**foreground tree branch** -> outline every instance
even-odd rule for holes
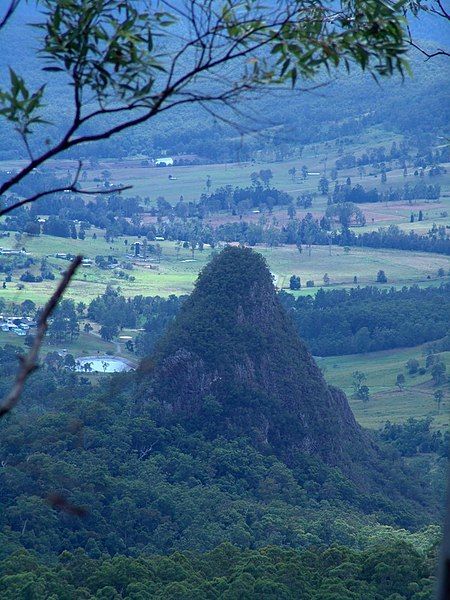
[[[48,124],[43,117],[46,89],[44,85],[32,92],[19,74],[10,68],[10,88],[0,89],[0,116],[12,125],[24,144],[28,161],[19,171],[0,184],[0,196],[11,190],[34,170],[66,151],[87,144],[107,139],[183,104],[213,103],[228,107],[243,94],[270,84],[296,86],[297,79],[311,80],[322,71],[330,72],[342,65],[349,71],[353,65],[376,76],[388,76],[397,71],[402,74],[407,65],[404,56],[407,38],[402,11],[405,1],[363,0],[359,2],[320,0],[281,0],[273,4],[257,0],[183,0],[175,5],[167,0],[155,4],[134,0],[99,0],[93,3],[82,0],[37,0],[42,20],[36,26],[42,33],[40,56],[46,73],[63,73],[70,83],[73,113],[57,140],[42,150],[35,150],[30,140],[35,127]],[[8,212],[58,190],[41,191],[8,208]],[[228,67],[232,77],[223,76]]]
[[[78,255],[71,263],[60,282],[57,288],[45,306],[39,319],[36,336],[33,341],[33,345],[27,355],[21,357],[21,364],[14,384],[11,390],[0,407],[0,418],[6,415],[17,405],[27,379],[38,367],[38,356],[48,325],[48,320],[59,302],[75,273],[82,261],[82,256]]]
[[[425,2],[422,0],[411,0],[409,8],[414,16],[418,17],[422,14],[427,14],[437,18],[442,19],[449,24],[450,22],[450,10],[446,8],[441,0],[431,0],[431,2]],[[428,60],[439,56],[450,57],[450,50],[445,48],[426,49],[421,42],[420,44],[415,40],[410,27],[408,23],[407,27],[409,42],[412,47],[417,50]]]
[[[20,2],[20,0],[11,0],[4,13],[3,16],[0,16],[0,29],[2,29],[7,23],[13,15]]]
[[[67,192],[71,192],[79,194],[99,196],[97,195],[109,195],[127,190],[132,189],[132,185],[114,187],[106,190],[86,190],[79,187],[78,186],[79,179],[82,167],[82,162],[79,161],[76,173],[71,184],[43,191],[16,202],[4,208],[0,209],[0,217],[5,215],[27,204],[29,204],[45,196],[57,193]]]

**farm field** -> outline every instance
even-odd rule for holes
[[[351,229],[357,233],[376,230],[380,227],[387,227],[391,225],[395,225],[408,232],[412,230],[419,234],[426,234],[434,225],[450,225],[450,196],[434,201],[418,201],[410,204],[404,201],[372,203],[359,203],[359,207],[366,217],[366,226],[352,226]],[[313,205],[310,209],[296,208],[296,219],[303,219],[307,213],[311,213],[315,218],[321,218],[327,208],[326,198],[318,196],[313,200]],[[240,216],[224,212],[215,214],[204,220],[209,224],[216,226],[226,223],[239,222]],[[287,207],[279,208],[275,207],[270,216],[266,215],[267,222],[274,220],[278,224],[286,225],[289,221]],[[262,215],[250,213],[243,215],[243,221],[257,223]],[[145,215],[143,221],[156,222],[156,218]],[[423,221],[417,221],[419,211],[423,212]],[[411,213],[415,214],[415,223],[410,222]]]
[[[102,178],[102,172],[108,171],[112,174],[110,180],[113,185],[132,185],[132,189],[124,191],[124,195],[148,197],[152,206],[160,195],[171,203],[176,203],[182,195],[186,201],[197,201],[202,194],[207,192],[206,181],[209,176],[211,183],[211,191],[219,187],[228,185],[246,187],[251,184],[250,174],[261,169],[270,169],[273,174],[272,185],[295,196],[307,192],[318,193],[318,182],[323,173],[330,179],[330,172],[340,155],[335,142],[323,142],[304,146],[300,156],[283,160],[276,160],[273,152],[260,152],[255,160],[244,162],[161,167],[148,166],[145,162],[145,157],[117,159],[102,158],[96,166],[84,165],[87,175],[83,185],[90,189],[95,189]],[[344,183],[347,177],[351,178],[353,185],[359,184],[368,189],[376,187],[381,190],[402,187],[407,182],[413,185],[417,182],[413,168],[409,169],[405,178],[402,169],[394,169],[388,172],[386,184],[381,184],[379,173],[368,166],[363,176],[356,167],[339,170],[338,183]],[[374,147],[384,147],[388,150],[392,143],[401,141],[402,137],[372,126],[365,132],[348,139],[343,149],[344,155],[353,153],[357,156]],[[445,210],[450,203],[450,164],[442,164],[448,169],[446,174],[431,178],[427,177],[427,183],[438,183],[442,189],[442,200],[448,197]],[[57,176],[66,176],[68,171],[75,171],[76,162],[68,159],[48,161],[48,167],[52,169]],[[0,161],[0,170],[18,169],[23,162],[17,161]],[[288,171],[294,166],[300,174],[301,166],[306,166],[310,173],[304,181],[299,175],[292,177]],[[326,206],[326,198],[318,195],[313,204],[313,209],[323,211]],[[408,219],[411,211],[411,207],[405,207]],[[330,191],[335,184],[330,180]],[[360,206],[370,211],[367,204]]]
[[[53,344],[49,342],[47,337],[42,345],[41,356],[45,356],[49,352],[60,351],[64,349],[75,357],[92,354],[116,354],[117,345],[111,342],[107,342],[96,336],[82,332],[77,339],[72,342],[68,341],[58,344]],[[7,344],[11,344],[18,347],[24,347],[23,338],[18,336],[13,333],[8,333],[0,331],[0,346]]]
[[[94,259],[96,255],[112,255],[120,261],[133,262],[133,269],[125,271],[126,275],[134,276],[135,280],[131,281],[123,278],[123,269],[102,270],[96,266],[81,267],[69,287],[66,297],[87,302],[104,292],[108,285],[119,286],[124,296],[147,295],[159,295],[164,297],[188,293],[192,290],[197,275],[209,260],[212,249],[208,247],[201,252],[196,250],[194,257],[189,249],[181,249],[177,260],[175,242],[160,242],[162,253],[160,263],[154,257],[151,263],[136,262],[127,257],[129,245],[138,238],[128,237],[128,247],[121,238],[112,244],[107,242],[100,235],[94,240],[90,232],[85,240],[65,239],[43,235],[39,237],[24,237],[20,243],[38,261],[47,256],[49,265],[57,275],[66,268],[68,261],[51,256],[64,247],[64,251],[74,254],[81,253],[87,258]],[[258,246],[254,248],[265,257],[274,275],[276,285],[280,288],[289,286],[289,278],[293,273],[300,276],[303,288],[299,293],[314,293],[323,283],[323,276],[328,273],[331,287],[352,287],[355,275],[359,285],[375,285],[377,272],[383,268],[388,278],[387,286],[420,285],[438,284],[449,280],[449,276],[438,277],[437,272],[441,267],[448,275],[450,270],[450,258],[443,255],[406,251],[352,247],[348,254],[341,247],[331,247],[331,257],[328,246],[313,246],[310,257],[306,248],[300,254],[295,246],[268,247]],[[23,289],[18,289],[19,277],[19,271],[0,293],[4,301],[19,303],[26,299],[43,304],[56,284],[52,281],[33,283],[24,282]],[[306,281],[314,281],[314,288],[305,288]]]
[[[199,196],[207,191],[206,180],[209,174],[212,184],[212,189],[230,184],[234,186],[250,186],[250,175],[253,171],[268,168],[272,170],[274,176],[272,184],[290,193],[310,191],[316,192],[319,175],[312,175],[305,181],[294,181],[287,171],[293,166],[301,167],[304,163],[311,172],[317,173],[323,170],[323,163],[320,167],[320,158],[325,152],[330,153],[330,162],[338,157],[336,148],[330,143],[305,146],[301,157],[284,161],[276,161],[262,157],[258,161],[236,163],[159,167],[144,166],[141,159],[100,159],[98,166],[91,168],[86,164],[88,176],[86,183],[95,188],[96,184],[94,180],[100,178],[102,170],[108,170],[112,173],[111,182],[115,185],[133,185],[132,189],[123,193],[130,196],[139,195],[144,198],[148,196],[153,202],[159,196],[163,196],[168,202],[176,203],[182,194],[186,201],[198,200]],[[61,176],[66,175],[68,170],[76,168],[76,162],[72,160],[49,161],[48,166]],[[22,161],[0,161],[0,170],[18,169],[21,165]],[[365,147],[363,143],[351,145],[352,150]],[[379,137],[374,135],[374,143]],[[169,181],[169,174],[174,177]]]
[[[377,272],[381,269],[385,270],[388,280],[388,285],[411,285],[415,283],[428,282],[428,276],[432,279],[436,278],[437,269],[441,267],[447,272],[450,267],[450,259],[444,256],[415,252],[405,252],[396,250],[357,248],[352,247],[347,254],[342,248],[332,247],[330,256],[329,248],[325,246],[313,246],[310,258],[306,249],[300,255],[295,247],[289,246],[285,246],[277,248],[255,248],[264,255],[277,279],[277,286],[287,288],[289,276],[293,273],[300,276],[303,285],[308,280],[315,281],[315,287],[323,286],[323,274],[328,273],[331,285],[348,286],[353,286],[353,276],[357,276],[359,285],[375,285]]]
[[[387,203],[383,202],[373,204],[369,203],[362,203],[358,205],[366,217],[366,225],[363,227],[351,227],[356,232],[362,232],[376,230],[380,227],[387,227],[391,225],[396,225],[406,232],[413,231],[418,234],[426,234],[433,226],[450,225],[450,197],[442,197],[437,201],[415,201],[410,204],[404,201]],[[422,221],[417,221],[419,211],[422,211],[423,217]],[[412,224],[410,221],[411,212],[414,214],[415,220]]]
[[[171,203],[176,203],[182,195],[186,201],[197,201],[202,194],[207,192],[206,181],[209,176],[211,180],[211,190],[228,185],[244,187],[251,186],[250,174],[261,169],[270,169],[274,175],[270,185],[289,193],[295,198],[305,192],[317,193],[319,180],[323,172],[323,164],[318,163],[313,157],[309,159],[303,157],[298,159],[280,162],[257,162],[208,165],[157,167],[123,166],[119,163],[102,163],[102,168],[110,170],[114,175],[112,182],[116,185],[133,185],[132,189],[123,193],[130,195],[138,195],[144,198],[149,197],[151,206],[159,195]],[[367,175],[361,178],[355,169],[339,171],[338,182],[343,183],[347,177],[351,177],[354,185],[358,183],[369,189],[375,188],[384,189],[379,182],[379,176]],[[387,189],[401,187],[408,181],[412,185],[418,181],[411,172],[405,179],[399,169],[389,173],[389,183]],[[288,171],[293,167],[299,169],[305,164],[310,170],[310,174],[305,181],[298,177],[293,180]],[[445,195],[450,189],[450,175],[443,175],[429,181],[440,184]],[[317,197],[312,208],[319,208],[323,198]],[[92,180],[100,176],[100,171],[93,171]],[[331,181],[331,191],[334,186]]]
[[[387,421],[402,422],[410,417],[423,418],[429,416],[434,418],[434,425],[443,429],[448,427],[450,420],[450,405],[449,392],[447,387],[447,399],[443,401],[439,416],[433,394],[434,390],[429,373],[422,376],[418,375],[410,376],[405,367],[407,360],[415,358],[424,366],[425,360],[423,353],[424,347],[419,347],[400,349],[362,354],[321,358],[316,359],[329,383],[343,389],[348,396],[351,407],[359,423],[364,426],[377,429]],[[370,400],[366,402],[353,398],[352,373],[357,370],[366,374],[367,378],[366,383],[370,390]],[[404,389],[400,391],[395,384],[398,373],[404,373],[406,381]],[[447,373],[450,369],[450,352],[443,352],[439,356],[447,366]]]

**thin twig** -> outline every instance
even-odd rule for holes
[[[406,27],[408,35],[410,45],[417,50],[426,57],[425,61],[427,61],[438,56],[450,57],[450,51],[442,48],[438,48],[434,50],[429,51],[424,48],[414,40],[411,29],[408,22]],[[450,13],[447,12],[440,1],[441,0],[437,0],[437,2],[439,9],[432,7],[429,8],[429,13],[442,18],[446,20],[446,21],[450,21]]]
[[[0,29],[2,29],[6,24],[12,16],[19,4],[20,0],[11,0],[10,4],[7,9],[4,15],[0,20]]]
[[[27,355],[21,357],[21,364],[13,386],[0,408],[0,419],[14,408],[19,401],[22,392],[27,379],[37,368],[38,355],[48,326],[48,320],[68,286],[77,269],[82,261],[83,257],[79,254],[71,263],[60,282],[56,290],[49,300],[46,304],[39,319],[36,335],[31,348]]]
[[[85,190],[71,186],[61,188],[57,188],[47,191],[41,192],[18,202],[10,206],[0,210],[0,217],[5,215],[20,207],[33,202],[44,196],[57,193],[66,192],[66,191],[86,195],[110,195],[119,192],[125,191],[133,188],[134,187],[131,185],[119,187],[106,190]]]

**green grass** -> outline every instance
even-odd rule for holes
[[[133,183],[136,187],[128,193],[151,197],[152,202],[159,194],[174,202],[182,195],[188,200],[196,200],[205,190],[206,175],[211,175],[213,187],[228,184],[249,185],[251,172],[264,168],[271,168],[274,174],[273,185],[296,195],[304,191],[317,191],[318,175],[312,175],[305,181],[293,181],[287,170],[294,165],[299,169],[304,163],[311,172],[322,173],[326,161],[328,173],[338,156],[338,148],[334,142],[305,146],[301,157],[276,163],[270,153],[261,153],[255,163],[159,168],[142,167],[139,160],[102,159],[97,170],[87,170],[90,183],[104,169],[111,170],[114,183]],[[313,247],[311,258],[304,251],[301,257],[293,247],[271,249],[257,248],[267,258],[279,286],[287,286],[291,274],[299,274],[304,285],[307,279],[315,282],[315,288],[300,290],[300,294],[315,292],[322,283],[324,274],[328,273],[331,279],[331,287],[350,287],[356,274],[361,285],[374,284],[378,269],[384,269],[389,279],[388,285],[398,287],[411,284],[432,285],[441,282],[435,277],[440,267],[449,273],[450,265],[449,257],[412,252],[353,248],[348,256],[340,248],[334,248],[330,257],[327,248]],[[195,262],[181,262],[192,257],[189,250],[181,250],[180,261],[176,261],[173,243],[163,243],[163,256],[158,269],[153,271],[137,266],[131,274],[136,278],[133,283],[121,280],[111,271],[82,267],[68,290],[68,297],[88,301],[102,293],[108,284],[120,287],[125,295],[162,295],[189,293],[199,271],[209,259],[209,251],[197,252]],[[406,231],[413,230],[424,234],[433,224],[446,225],[449,219],[440,215],[450,210],[450,167],[448,173],[438,178],[427,178],[427,182],[440,183],[444,194],[440,202],[396,203],[361,204],[367,219],[367,225],[357,231],[367,231],[395,223]],[[113,243],[106,242],[98,230],[96,240],[92,239],[93,228],[84,241],[44,236],[37,238],[22,237],[17,246],[24,246],[37,259],[63,250],[93,258],[99,254],[116,256],[120,261],[126,258],[126,247],[122,238]],[[17,290],[18,277],[22,273],[16,273],[14,281],[1,291],[1,297],[10,302],[20,302],[27,297],[39,304],[44,303],[56,283],[26,284],[24,290]],[[358,155],[369,147],[384,145],[388,148],[393,141],[399,142],[399,137],[376,128],[369,128],[365,133],[349,138],[351,142],[345,145],[344,152]],[[362,179],[355,168],[339,173],[339,182],[351,175],[353,184],[360,183],[367,187],[383,187],[368,167],[367,173]],[[405,183],[402,171],[397,169],[388,173],[388,186],[396,187]],[[50,161],[49,166],[64,175],[75,163],[69,160]],[[317,195],[311,210],[317,218],[326,210],[326,197]],[[49,262],[57,276],[67,267],[67,261],[50,258]],[[425,221],[410,224],[409,219],[411,211],[418,212],[419,208],[423,210]],[[287,220],[287,209],[276,209],[272,215],[281,224]],[[212,215],[209,220],[214,224],[233,219],[230,215]],[[0,168],[18,168],[19,162],[0,162]],[[410,168],[406,181],[413,183],[417,180]],[[1,245],[7,246],[15,243],[12,237]],[[244,218],[258,220],[259,216],[250,214]],[[297,215],[300,219],[307,212],[299,209]],[[178,178],[174,182],[168,179],[169,173]],[[137,238],[129,237],[129,245]]]
[[[442,428],[449,427],[450,396],[447,388],[447,399],[441,404],[441,414],[437,415],[437,407],[433,395],[434,389],[429,374],[410,376],[404,367],[409,358],[417,358],[424,367],[425,359],[422,353],[424,347],[417,347],[364,354],[318,358],[317,362],[324,371],[325,377],[329,383],[341,388],[347,393],[351,407],[358,421],[365,427],[378,428],[387,420],[400,423],[410,417],[421,418],[431,416],[435,418],[435,425]],[[357,370],[366,374],[371,397],[368,403],[353,398],[352,373]],[[399,391],[395,384],[398,373],[404,373],[406,380],[405,390]],[[445,352],[440,355],[448,367],[446,372],[450,372],[450,352]]]
[[[294,181],[288,172],[291,167],[296,167],[298,174],[304,164],[311,173],[323,173],[326,160],[328,178],[330,178],[330,171],[339,157],[337,146],[331,142],[304,146],[302,156],[277,162],[271,152],[261,153],[255,162],[187,166],[183,167],[150,168],[141,166],[139,161],[132,162],[104,161],[98,170],[89,172],[91,178],[99,177],[102,170],[106,168],[113,173],[113,182],[132,185],[132,189],[125,193],[132,195],[148,196],[153,203],[158,196],[162,196],[171,203],[177,202],[181,194],[188,201],[198,200],[201,194],[207,191],[205,183],[208,175],[212,182],[212,189],[230,184],[243,187],[250,185],[250,174],[261,169],[271,169],[273,173],[272,185],[291,194],[295,197],[304,192],[317,192],[320,175],[309,175],[306,181],[297,176]],[[380,175],[367,165],[365,174],[362,178],[357,168],[339,171],[338,179],[341,184],[350,175],[353,185],[360,183],[367,188],[376,187],[380,190],[402,187],[407,181],[413,186],[418,178],[414,176],[414,169],[410,167],[406,179],[402,169],[394,169],[387,174],[387,184],[381,184]],[[389,148],[393,141],[399,142],[401,137],[373,128],[363,134],[354,136],[351,142],[345,146],[344,153],[359,155],[371,147],[382,146]],[[443,193],[450,191],[450,169],[447,174],[431,179],[427,177],[427,183],[440,183]],[[318,198],[314,203],[313,209],[319,209]],[[169,180],[169,173],[176,179]]]
[[[331,169],[339,156],[337,147],[332,141],[304,146],[302,156],[278,162],[271,152],[261,152],[255,162],[237,163],[226,165],[198,165],[182,167],[153,168],[141,167],[138,160],[135,164],[113,161],[101,164],[100,169],[90,175],[98,177],[102,169],[107,168],[113,173],[115,183],[132,184],[134,188],[127,193],[131,195],[149,196],[153,202],[159,194],[171,202],[176,202],[182,194],[186,200],[197,200],[206,190],[205,184],[208,175],[212,182],[212,189],[229,184],[244,187],[250,184],[250,174],[261,169],[271,169],[273,173],[272,185],[290,193],[295,197],[304,192],[317,192],[318,182],[320,175],[311,175],[304,181],[297,177],[294,182],[288,172],[291,167],[296,167],[298,172],[304,164],[311,173],[322,173],[326,162],[329,178]],[[413,184],[418,180],[413,174],[415,169],[409,168],[408,175],[404,178],[402,169],[394,169],[387,174],[387,183],[382,185],[378,174],[370,167],[366,167],[366,174],[362,178],[356,168],[339,171],[339,182],[344,182],[347,176],[351,177],[353,185],[360,182],[364,187],[381,189],[403,187],[405,180]],[[376,128],[369,128],[365,133],[351,137],[351,142],[344,147],[344,153],[359,155],[371,147],[382,146],[389,148],[393,141],[400,141],[402,137]],[[443,193],[450,189],[450,172],[437,178],[430,179],[429,183],[440,183]],[[314,209],[318,208],[317,199],[314,204]],[[177,179],[169,180],[169,174]]]
[[[186,166],[161,168],[142,166],[140,159],[101,159],[98,168],[92,169],[86,164],[88,178],[84,185],[95,189],[98,183],[94,179],[100,178],[102,170],[109,170],[112,174],[112,183],[116,185],[120,184],[133,185],[132,189],[123,194],[130,196],[149,197],[153,204],[159,195],[173,203],[177,202],[181,194],[188,201],[198,200],[201,194],[206,192],[206,180],[209,175],[212,182],[212,189],[229,184],[244,187],[250,184],[250,174],[261,169],[271,169],[274,176],[272,182],[274,186],[291,193],[295,197],[304,192],[316,192],[320,175],[311,175],[304,181],[298,177],[294,182],[288,172],[291,167],[296,167],[299,173],[304,164],[311,173],[322,173],[326,163],[328,178],[331,170],[339,156],[337,145],[333,142],[323,142],[304,146],[301,156],[277,162],[271,150],[259,152],[254,162]],[[344,153],[358,156],[371,147],[382,146],[389,148],[393,141],[400,142],[402,137],[373,126],[361,134],[346,137]],[[361,178],[356,168],[339,171],[339,182],[344,182],[349,175],[353,184],[359,183],[368,188],[402,187],[405,181],[402,169],[395,169],[387,174],[387,183],[383,186],[371,167],[366,167],[366,174]],[[73,171],[77,166],[74,160],[61,159],[48,162],[47,166],[54,169],[57,175],[66,176],[68,169]],[[440,183],[443,193],[450,190],[450,168],[448,173],[438,178],[429,179],[431,183]],[[0,170],[15,169],[21,167],[22,161],[0,161]],[[412,184],[418,179],[413,175],[414,169],[410,168],[406,180]],[[312,206],[316,210],[323,207],[319,197]],[[169,173],[176,179],[169,180]]]
[[[284,277],[284,285],[287,285],[289,276],[294,273],[300,276],[303,284],[308,280],[312,280],[318,285],[323,285],[323,275],[327,272],[333,285],[351,285],[356,274],[361,285],[375,284],[377,273],[380,269],[384,270],[388,278],[388,284],[407,285],[423,281],[427,281],[427,277],[436,278],[438,268],[443,267],[447,272],[450,267],[450,259],[444,256],[417,252],[406,252],[395,250],[364,248],[353,248],[346,254],[342,248],[332,247],[331,257],[327,246],[313,246],[310,258],[306,248],[300,255],[295,247],[289,246],[285,246],[278,248],[257,248],[266,257],[272,270],[280,279]]]
[[[342,248],[332,247],[331,257],[327,246],[313,246],[310,257],[306,248],[301,255],[294,245],[275,248],[259,246],[254,249],[264,255],[275,277],[277,287],[288,287],[291,274],[300,275],[303,287],[308,279],[315,282],[315,287],[311,289],[303,288],[300,293],[314,293],[323,283],[323,275],[327,272],[331,280],[330,287],[352,287],[355,274],[360,285],[375,285],[377,272],[382,268],[388,276],[388,286],[419,285],[438,284],[450,278],[437,278],[437,270],[442,267],[447,274],[450,268],[450,258],[436,254],[383,249],[353,248],[347,255]],[[111,270],[102,270],[96,267],[80,267],[65,296],[86,303],[105,291],[107,285],[118,286],[126,297],[138,295],[158,295],[166,297],[171,294],[185,294],[191,291],[198,274],[210,258],[211,249],[207,248],[202,252],[196,251],[194,261],[190,250],[182,249],[177,260],[174,242],[161,242],[163,252],[159,265],[154,257],[152,261],[153,269],[136,261],[133,271],[124,271],[136,279],[132,282],[120,278]],[[127,261],[127,249],[122,239],[110,245],[101,237],[94,241],[90,234],[85,241],[44,236],[25,238],[21,242],[32,256],[38,259],[35,270],[37,274],[40,259],[62,249],[73,254],[82,253],[85,257],[92,258],[99,254],[111,254],[121,261]],[[31,299],[37,304],[43,304],[57,284],[57,280],[37,283],[25,283],[23,291],[17,288],[21,272],[16,271],[12,282],[8,283],[6,289],[1,289],[1,297],[7,301],[19,303],[26,299]],[[67,266],[69,262],[49,256],[48,262],[57,277]],[[138,239],[129,237],[129,244]]]
[[[101,353],[111,353],[116,354],[115,349],[115,344],[107,342],[96,336],[82,332],[77,339],[72,342],[68,341],[56,344],[51,344],[47,338],[45,339],[40,352],[41,357],[45,357],[47,353],[65,349],[71,354],[75,356],[80,356]],[[6,344],[10,344],[25,349],[24,342],[24,337],[20,337],[10,332],[4,332],[0,331],[0,347]]]

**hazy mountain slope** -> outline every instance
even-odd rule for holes
[[[447,83],[449,72],[448,61],[437,59],[425,63],[422,55],[415,53],[410,56],[414,75],[412,79],[407,77],[404,83],[397,77],[390,81],[382,81],[379,86],[369,77],[355,71],[349,76],[345,73],[333,73],[330,84],[315,91],[291,91],[263,93],[241,103],[239,107],[246,117],[227,114],[244,130],[267,130],[275,125],[284,127],[275,134],[279,141],[298,145],[355,133],[368,125],[376,125],[403,133],[441,132],[448,127],[450,102]],[[214,160],[236,157],[239,140],[234,143],[230,141],[236,134],[236,129],[221,125],[219,135],[214,136],[214,119],[198,107],[185,108],[170,112],[134,130],[133,135],[126,134],[92,147],[74,150],[76,155],[85,154],[120,156],[139,152],[156,154],[163,148],[173,152],[195,152]],[[70,89],[61,77],[42,72],[36,50],[38,46],[37,32],[26,25],[36,19],[36,11],[32,5],[23,4],[2,34],[2,52],[0,58],[0,83],[4,83],[8,76],[8,65],[12,66],[29,81],[31,89],[48,81],[47,105],[45,115],[55,126],[39,128],[35,146],[42,144],[46,137],[56,137],[71,113]],[[431,45],[443,42],[444,26],[439,19],[422,16],[411,21],[419,39],[431,40]],[[0,149],[5,159],[25,155],[25,150],[9,131],[0,132]],[[252,141],[256,147],[263,145],[267,139],[263,137]]]

